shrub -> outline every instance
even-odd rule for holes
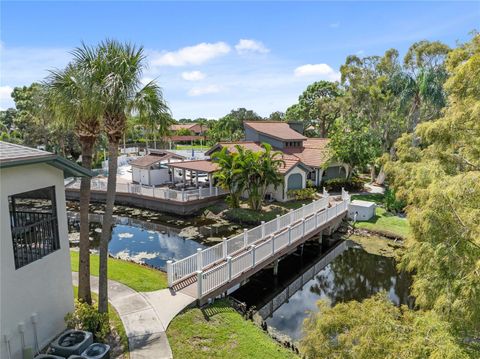
[[[405,201],[397,199],[395,191],[391,189],[387,189],[385,192],[384,197],[384,205],[386,210],[393,213],[403,212],[404,209],[406,205]]]
[[[309,188],[315,188],[314,182],[311,180],[307,180],[306,183],[306,187]]]
[[[289,190],[287,193],[289,197],[294,197],[296,201],[297,200],[306,200],[313,199],[315,198],[316,190],[315,188],[307,188],[303,189]]]
[[[68,328],[88,331],[93,333],[95,339],[105,343],[110,330],[109,318],[108,313],[98,313],[96,306],[90,305],[81,301],[75,300],[75,308],[73,313],[69,313],[64,317]]]
[[[340,178],[336,178],[328,180],[324,182],[324,187],[325,187],[327,191],[338,192],[340,192],[342,188],[343,188],[348,191],[352,191],[361,190],[363,189],[364,182],[360,179],[355,177],[347,180],[348,179]]]

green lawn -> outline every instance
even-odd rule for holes
[[[119,341],[122,347],[124,353],[129,357],[128,352],[129,352],[128,337],[127,337],[123,323],[114,307],[109,303],[109,317],[111,325],[115,330],[119,337]],[[73,285],[74,298],[77,298],[78,294],[78,287]],[[98,302],[98,298],[97,294],[92,292],[92,298],[93,302]]]
[[[408,235],[409,231],[409,226],[408,222],[406,218],[401,218],[388,212],[382,207],[376,207],[376,214],[373,218],[368,221],[362,222],[357,222],[355,226],[358,228],[363,228],[375,232],[379,234],[383,234],[388,236],[392,236],[404,238]]]
[[[380,205],[383,204],[384,199],[384,195],[379,193],[371,193],[367,194],[356,194],[351,196],[351,199],[354,200],[361,200],[373,202]]]
[[[152,291],[167,288],[167,276],[164,272],[134,263],[118,259],[108,258],[108,278],[122,283],[137,291]],[[94,254],[90,255],[91,275],[98,276],[99,270],[99,256]],[[71,257],[71,270],[77,272],[78,270],[79,252],[75,251],[70,251]]]
[[[246,320],[229,305],[227,301],[221,300],[203,309],[194,308],[188,309],[173,319],[167,331],[167,335],[175,358],[187,358],[206,359],[227,358],[231,359],[258,358],[278,359],[289,358],[298,358],[295,354],[279,345],[252,322]]]

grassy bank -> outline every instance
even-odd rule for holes
[[[409,234],[409,225],[408,220],[388,212],[383,207],[379,207],[383,204],[383,194],[366,194],[364,195],[352,195],[352,200],[362,200],[374,202],[379,206],[376,209],[376,215],[368,221],[357,222],[355,226],[358,228],[364,229],[383,235],[404,238]]]
[[[167,288],[167,280],[166,273],[134,263],[118,259],[108,258],[108,278],[117,281],[126,285],[137,291],[152,291]],[[90,255],[91,275],[98,276],[99,274],[99,256],[95,254]],[[71,271],[78,272],[79,252],[75,251],[70,251],[71,257]]]
[[[232,359],[249,358],[267,358],[271,359],[298,358],[292,352],[282,347],[251,322],[246,320],[229,305],[227,301],[221,300],[203,309],[194,308],[187,310],[176,317],[171,323],[167,331],[167,335],[175,358],[190,358],[205,359],[228,358]]]
[[[114,330],[118,338],[118,343],[120,344],[123,355],[122,358],[129,358],[129,349],[128,340],[123,323],[114,307],[109,303],[109,315],[110,325]],[[94,303],[98,302],[98,298],[97,294],[92,292],[92,299]],[[78,294],[78,287],[73,286],[74,298],[77,298]]]

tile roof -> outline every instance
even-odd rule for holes
[[[205,173],[210,173],[214,172],[218,170],[218,164],[210,161],[208,160],[191,160],[193,161],[188,161],[176,162],[167,164],[167,166],[179,169],[190,170],[197,171]]]
[[[298,132],[292,129],[286,122],[274,121],[245,121],[243,126],[249,127],[258,132],[268,136],[282,140],[306,140],[307,138]]]
[[[49,152],[16,144],[9,143],[0,141],[0,162],[4,163],[6,162],[24,159],[41,158],[45,157],[46,158],[50,157],[54,158],[55,156],[54,154]]]
[[[188,124],[174,124],[170,126],[170,130],[174,131],[178,131],[182,129],[190,129],[198,124],[196,123],[190,123]]]
[[[132,166],[146,168],[152,165],[161,161],[168,160],[169,158],[184,159],[185,157],[166,151],[151,150],[153,151],[149,154],[138,158],[130,163]]]
[[[303,147],[295,147],[284,149],[283,151],[298,158],[306,165],[312,167],[320,167],[329,159],[330,155],[327,146],[329,140],[324,138],[309,138],[303,142]]]

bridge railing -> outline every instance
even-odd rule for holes
[[[199,270],[197,273],[197,298],[201,298],[215,289],[220,287],[235,278],[239,276],[244,272],[254,267],[264,260],[274,255],[285,247],[294,243],[344,212],[348,208],[349,197],[342,195],[342,201],[327,209],[327,217],[319,222],[316,213],[312,214],[292,226],[287,226],[286,230],[274,234],[268,237],[259,244],[249,247],[247,251],[235,258],[227,257],[226,262],[222,263],[221,267],[227,266],[226,270],[221,270],[224,275],[219,275],[220,270],[216,267],[203,271]],[[328,262],[329,256],[334,255],[329,253],[326,258]]]
[[[259,243],[273,234],[310,216],[326,209],[329,202],[329,196],[327,192],[324,192],[324,197],[300,208],[291,211],[268,222],[262,222],[262,224],[249,230],[244,230],[244,233],[237,235],[214,246],[199,251],[195,254],[177,261],[167,261],[167,268],[168,284],[170,287],[184,279],[195,274],[199,270],[204,271],[214,264],[226,260],[227,256],[232,256],[236,253],[244,250],[253,244]],[[294,233],[295,239],[303,237],[303,224],[302,227],[294,226]],[[342,189],[342,201],[349,195]],[[331,212],[327,219],[331,219],[335,212]],[[310,220],[307,225],[310,230],[312,227]]]

